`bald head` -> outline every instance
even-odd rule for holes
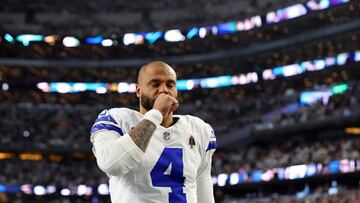
[[[154,61],[147,64],[143,65],[139,71],[138,76],[138,84],[145,80],[144,79],[147,75],[156,74],[163,74],[170,75],[176,78],[176,73],[172,67],[164,62],[160,61]]]

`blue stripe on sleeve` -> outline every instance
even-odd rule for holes
[[[124,135],[123,130],[122,132],[121,128],[108,124],[101,123],[99,124],[95,124],[91,129],[91,134],[95,133],[97,131],[106,129],[104,130],[112,130],[116,132],[120,135]]]
[[[117,124],[117,123],[113,117],[109,115],[107,116],[103,116],[96,119],[95,122],[96,123],[100,121],[107,121],[111,122],[115,124]]]
[[[217,142],[215,141],[210,141],[208,145],[208,147],[206,151],[208,151],[212,149],[216,149],[217,147]]]

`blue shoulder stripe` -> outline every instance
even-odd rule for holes
[[[95,123],[102,121],[107,121],[111,122],[115,124],[117,124],[117,123],[114,118],[110,115],[105,116],[99,117],[95,120]]]
[[[91,134],[95,133],[97,131],[106,129],[104,130],[112,130],[116,132],[120,135],[124,135],[124,134],[121,128],[108,124],[101,123],[99,124],[95,124],[91,129]]]
[[[215,141],[210,141],[209,143],[206,151],[208,151],[212,149],[216,149],[217,147],[217,142]]]

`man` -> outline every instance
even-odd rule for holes
[[[115,108],[101,112],[91,130],[91,140],[99,168],[109,176],[110,195],[113,203],[214,203],[212,181],[210,173],[211,165],[211,159],[216,147],[216,139],[212,128],[199,118],[187,115],[172,115],[178,107],[176,81],[176,72],[167,64],[160,61],[155,61],[143,66],[139,72],[136,93],[140,100],[140,112],[124,108]]]

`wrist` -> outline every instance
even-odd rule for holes
[[[142,118],[148,120],[153,123],[157,126],[161,124],[163,120],[163,117],[160,111],[156,109],[153,109],[145,113],[144,117]]]

